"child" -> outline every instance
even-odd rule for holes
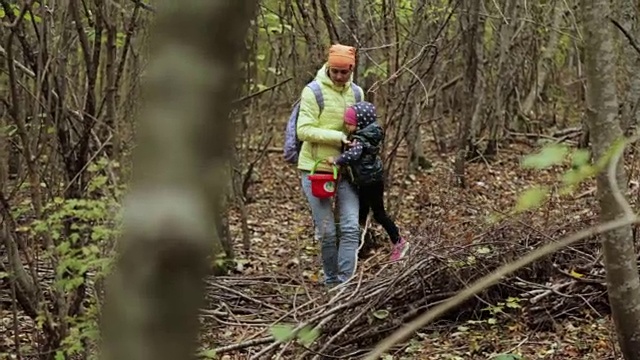
[[[370,209],[372,211],[376,222],[383,226],[394,245],[391,257],[391,261],[396,261],[404,257],[409,247],[408,243],[400,235],[397,227],[387,214],[384,207],[384,186],[383,165],[379,153],[384,137],[383,130],[377,122],[375,106],[371,103],[363,101],[347,108],[344,117],[345,126],[350,135],[350,149],[344,152],[337,158],[329,157],[326,162],[336,165],[350,165],[354,179],[357,186],[360,205],[359,216],[360,225],[364,225]]]

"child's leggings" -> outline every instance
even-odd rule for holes
[[[374,220],[382,226],[389,236],[393,244],[397,244],[400,239],[399,231],[393,220],[391,220],[385,210],[384,203],[384,183],[382,182],[369,183],[371,184],[361,185],[358,187],[359,207],[359,220],[361,227],[365,224],[369,211],[372,210]]]

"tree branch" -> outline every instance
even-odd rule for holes
[[[629,32],[616,20],[612,18],[608,18],[623,34],[628,40],[630,44],[636,51],[640,56],[640,47],[638,44]]]
[[[132,1],[136,6],[148,11],[155,13],[156,11],[155,7],[142,1],[143,0],[132,0]]]
[[[445,302],[438,305],[396,331],[382,341],[366,356],[363,360],[374,360],[378,358],[395,344],[404,340],[416,331],[447,312],[455,308],[487,288],[495,284],[502,278],[513,273],[521,268],[530,264],[567,246],[589,237],[625,226],[640,222],[640,217],[626,211],[624,217],[583,230],[562,239],[557,242],[550,243],[513,262],[506,264],[490,274],[483,277]],[[640,136],[635,136],[617,149],[611,158],[608,168],[608,178],[616,199],[625,210],[630,209],[630,205],[625,199],[615,181],[616,166],[627,144],[637,141]]]
[[[241,103],[250,99],[258,96],[266,92],[274,89],[278,87],[283,85],[293,79],[293,77],[290,77],[266,88],[251,94],[249,94],[233,101],[232,104],[236,104]]]

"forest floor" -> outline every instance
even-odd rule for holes
[[[397,223],[409,240],[433,249],[455,246],[462,247],[479,241],[497,227],[511,226],[515,229],[505,236],[507,241],[515,241],[535,233],[547,241],[556,240],[593,222],[596,215],[595,181],[589,180],[572,194],[561,196],[555,193],[538,209],[518,216],[507,216],[497,223],[491,223],[491,217],[499,213],[506,214],[516,203],[517,195],[532,185],[542,184],[557,188],[559,176],[570,167],[570,163],[540,171],[527,170],[520,167],[521,156],[535,152],[533,148],[517,143],[502,149],[497,161],[469,163],[466,173],[468,188],[462,189],[452,186],[453,155],[432,155],[433,168],[408,177],[394,173],[394,184],[387,198]],[[273,152],[266,157],[259,168],[257,183],[250,190],[251,203],[247,205],[251,247],[247,253],[242,249],[241,226],[238,212],[233,212],[231,219],[232,232],[235,237],[238,261],[234,273],[226,278],[230,287],[241,279],[254,281],[259,290],[247,290],[227,299],[226,309],[236,316],[221,322],[215,311],[222,315],[215,293],[228,288],[221,285],[211,287],[212,307],[210,317],[219,321],[216,327],[207,326],[202,338],[203,350],[218,348],[223,359],[246,359],[271,342],[268,338],[274,323],[295,309],[296,295],[300,304],[306,300],[320,304],[327,299],[318,285],[320,268],[318,246],[313,240],[310,214],[301,193],[295,170],[281,163],[281,154]],[[525,311],[497,316],[491,320],[456,319],[455,315],[435,322],[422,329],[411,341],[389,353],[388,359],[621,359],[606,304],[603,310],[596,310],[581,294],[575,294],[584,300],[581,305],[551,313],[545,309],[551,325],[532,327]],[[366,268],[364,278],[374,282],[381,272],[376,270],[389,259],[389,245],[385,244],[359,265]],[[634,203],[637,196],[637,169],[627,168],[632,184],[629,195]],[[555,298],[575,296],[554,290],[548,290]],[[229,308],[247,302],[254,304],[237,312]],[[540,265],[552,273],[557,262]],[[386,272],[392,277],[401,270],[403,265]],[[373,226],[377,236],[385,239],[377,224]],[[606,302],[606,291],[599,291],[600,302]],[[355,336],[361,331],[352,326],[348,332]],[[440,289],[457,291],[466,284],[457,283],[458,289]],[[287,313],[274,308],[294,309]],[[327,356],[327,359],[349,357]],[[501,259],[498,267],[509,259]],[[594,257],[599,255],[596,244]],[[412,256],[422,256],[419,251]]]
[[[372,231],[382,245],[358,263],[361,276],[340,295],[327,294],[319,284],[320,276],[319,244],[313,240],[310,212],[301,193],[296,170],[282,163],[280,152],[269,153],[260,163],[255,182],[249,190],[250,202],[247,207],[250,250],[243,249],[242,224],[238,210],[231,211],[230,221],[236,252],[236,267],[227,276],[208,279],[208,304],[202,313],[201,349],[204,358],[231,359],[270,359],[269,355],[283,354],[281,359],[297,359],[301,352],[328,354],[325,359],[357,359],[395,329],[499,266],[525,254],[541,244],[584,228],[595,221],[597,205],[594,180],[586,181],[572,194],[561,196],[555,193],[538,209],[516,216],[508,215],[496,222],[495,215],[508,213],[516,203],[517,196],[532,185],[541,184],[557,187],[559,176],[570,167],[570,162],[541,171],[525,170],[520,165],[522,156],[534,152],[534,148],[515,143],[502,149],[496,161],[468,163],[466,189],[454,188],[452,178],[453,155],[431,155],[432,168],[410,176],[396,172],[387,199],[392,213],[403,233],[414,246],[406,261],[391,266],[388,262],[390,246],[379,226],[374,224]],[[501,360],[530,359],[621,359],[607,305],[600,251],[595,238],[590,243],[538,261],[515,279],[508,279],[477,297],[475,305],[465,305],[427,325],[408,341],[392,349],[384,359],[428,359],[432,360],[489,359]],[[299,324],[307,321],[324,326],[318,335],[306,335],[316,342],[290,342],[282,349],[273,340],[284,335],[274,324]],[[638,194],[638,169],[627,166],[631,182],[629,198],[635,205]],[[9,330],[0,339],[0,352],[12,352],[12,337]],[[3,329],[13,329],[11,313],[8,309],[0,315]],[[23,333],[32,333],[25,319]],[[321,349],[331,343],[332,349]],[[392,293],[383,290],[395,287]]]

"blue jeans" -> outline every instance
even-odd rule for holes
[[[336,224],[332,207],[333,198],[321,199],[314,196],[311,192],[311,183],[308,178],[309,172],[302,171],[302,188],[310,206],[315,227],[315,235],[321,242],[321,253],[325,280],[325,284],[331,284],[342,283],[351,277],[356,267],[360,230],[358,221],[359,217],[359,198],[353,186],[341,177],[338,182],[336,194],[338,206],[340,231],[341,235],[339,245],[336,244],[337,237],[336,230]]]

